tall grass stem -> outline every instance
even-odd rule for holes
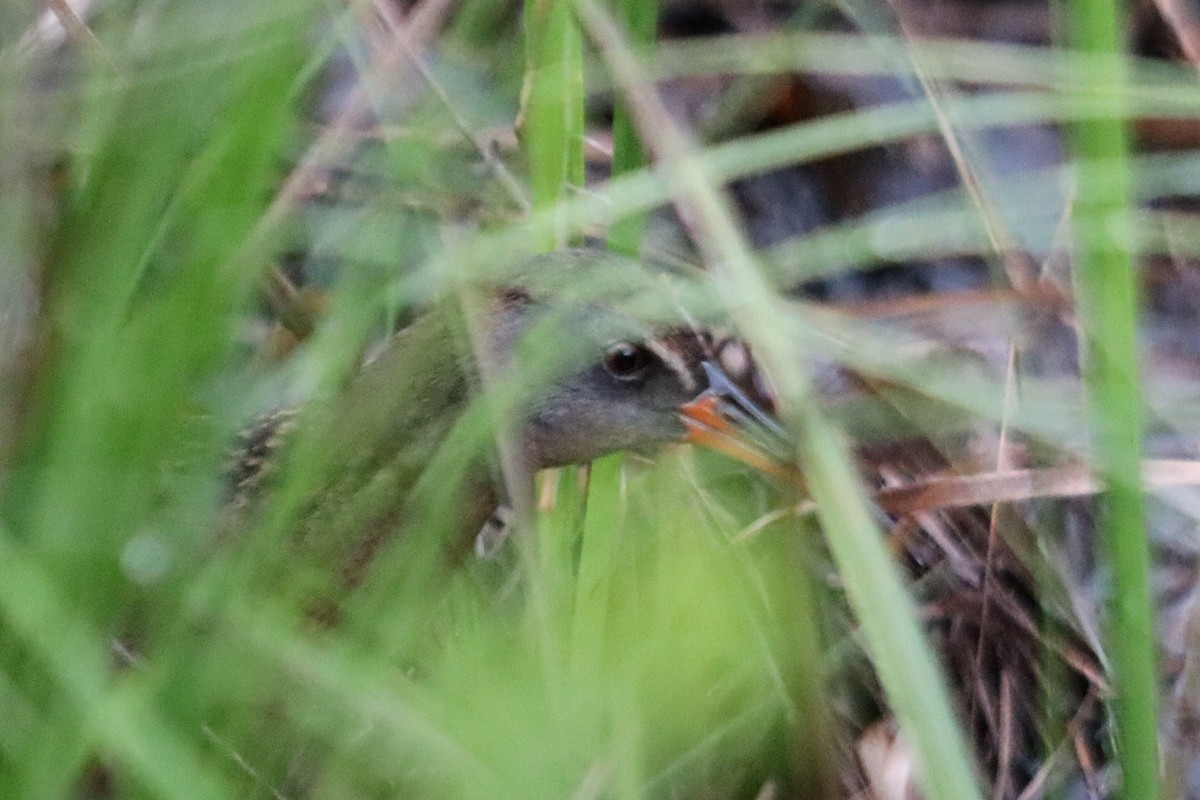
[[[1115,0],[1072,0],[1070,19],[1071,34],[1077,47],[1086,54],[1104,56],[1093,71],[1079,75],[1095,98],[1108,104],[1109,113],[1076,122],[1073,130],[1078,162],[1076,221],[1076,283],[1084,336],[1085,372],[1095,464],[1107,481],[1108,491],[1100,524],[1113,576],[1108,637],[1117,692],[1114,704],[1124,798],[1152,800],[1160,795],[1154,624],[1150,593],[1150,561],[1140,463],[1142,447],[1142,401],[1139,388],[1137,326],[1139,289],[1130,242],[1118,230],[1131,211],[1131,178],[1123,106],[1128,74],[1122,58],[1124,17]]]

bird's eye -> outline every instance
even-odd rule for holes
[[[606,351],[603,362],[606,370],[614,377],[623,381],[632,381],[641,378],[652,362],[653,355],[644,347],[627,342],[619,342],[610,346]]]

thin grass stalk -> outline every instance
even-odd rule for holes
[[[800,72],[814,75],[895,77],[897,64],[913,52],[920,58],[925,75],[934,80],[1004,88],[1040,88],[1072,94],[1084,93],[1076,75],[1091,71],[1105,59],[1097,55],[1057,52],[1048,46],[951,39],[911,41],[890,33],[791,31],[786,32],[730,34],[663,41],[656,50],[651,76],[657,81],[711,75],[767,75],[786,72]],[[1188,99],[1195,81],[1195,69],[1164,61],[1145,57],[1129,59],[1130,81],[1118,90],[1129,96],[1168,92],[1194,106],[1194,97]]]
[[[582,187],[585,178],[583,148],[584,122],[584,91],[582,65],[582,40],[568,0],[527,0],[525,14],[527,30],[526,45],[527,66],[523,91],[523,116],[521,130],[529,165],[534,208],[549,207],[568,196],[573,188]],[[565,220],[556,224],[554,234],[539,243],[545,251],[564,246],[568,239]]]
[[[1123,797],[1154,800],[1160,793],[1154,627],[1150,588],[1150,559],[1140,461],[1142,445],[1142,400],[1140,396],[1137,341],[1138,285],[1130,243],[1111,229],[1131,212],[1131,181],[1122,91],[1129,81],[1123,59],[1123,16],[1114,0],[1072,0],[1069,26],[1075,45],[1086,54],[1104,56],[1093,71],[1080,76],[1086,88],[1107,102],[1111,113],[1078,122],[1072,130],[1079,163],[1076,217],[1086,235],[1076,234],[1078,304],[1084,331],[1084,368],[1095,463],[1107,482],[1108,492],[1100,525],[1113,577],[1108,638],[1117,691],[1114,705]]]
[[[615,568],[618,540],[626,513],[622,502],[625,456],[618,452],[596,462],[590,471],[572,631],[572,664],[576,671],[600,667],[605,635],[607,610],[610,602],[609,577]],[[612,172],[616,176],[643,168],[648,162],[628,108],[623,101],[618,101],[614,114]],[[658,5],[657,0],[620,0],[618,12],[634,40],[641,43],[653,43],[657,29]],[[638,257],[647,219],[645,212],[629,215],[618,221],[609,232],[608,247],[632,257]]]
[[[881,538],[866,497],[837,431],[815,405],[799,409],[798,428],[802,437],[802,453],[812,494],[818,504],[821,523],[856,616],[861,622],[876,670],[900,726],[916,751],[922,785],[930,798],[980,798],[978,783],[966,742],[954,716],[942,670],[916,621],[917,610]]]
[[[573,240],[566,205],[586,182],[583,142],[585,122],[582,38],[568,0],[525,0],[526,66],[522,96],[522,118],[518,124],[529,163],[533,210],[547,210],[555,220],[547,233],[535,237],[537,249],[552,250],[564,247]],[[560,671],[562,638],[554,626],[560,604],[574,598],[564,589],[562,577],[571,572],[570,545],[579,534],[579,511],[585,501],[577,467],[564,467],[547,480],[558,480],[554,514],[543,514],[537,525],[538,543],[522,540],[521,559],[530,582],[529,625],[541,651],[543,675],[557,708],[566,708],[564,678]]]
[[[579,11],[621,89],[626,93],[642,133],[653,130],[655,147],[667,179],[694,226],[697,242],[714,269],[714,281],[728,299],[730,313],[752,341],[777,380],[781,398],[794,406],[793,418],[803,436],[803,456],[826,535],[855,613],[861,622],[882,682],[904,731],[916,749],[926,792],[936,800],[966,800],[980,797],[978,784],[962,732],[955,722],[943,676],[917,622],[915,608],[874,522],[845,448],[814,404],[809,379],[799,368],[799,352],[771,311],[779,307],[737,226],[728,203],[682,131],[673,123],[653,90],[645,86],[637,60],[619,28],[595,1],[578,0]]]
[[[616,564],[616,550],[624,523],[625,513],[622,492],[624,455],[618,454],[597,461],[591,466],[575,597],[571,651],[572,667],[578,676],[602,667],[608,610],[610,603],[610,579]]]
[[[612,173],[614,177],[643,168],[647,163],[647,158],[626,103],[623,99],[618,99],[615,106],[613,125],[613,142]],[[659,4],[657,0],[620,0],[617,7],[618,17],[628,30],[630,41],[635,45],[648,45],[653,43],[656,37]],[[609,233],[608,242],[611,249],[634,256],[639,253],[641,241],[648,220],[645,212],[626,216],[615,224]]]

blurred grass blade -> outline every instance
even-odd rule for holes
[[[609,601],[609,582],[617,566],[616,552],[624,522],[623,482],[624,454],[615,454],[596,461],[591,466],[574,607],[572,641],[572,664],[577,673],[587,674],[602,667]]]
[[[647,159],[628,107],[622,98],[616,100],[612,128],[613,149],[612,162],[612,175],[616,177],[643,167],[647,164]],[[628,30],[630,41],[636,46],[647,46],[655,42],[659,10],[659,0],[618,0],[618,17]],[[639,252],[642,236],[646,227],[647,221],[645,213],[627,215],[617,222],[609,232],[608,242],[610,248],[635,257]]]
[[[872,524],[866,502],[849,461],[816,408],[808,405],[812,397],[795,342],[784,334],[769,311],[777,306],[733,217],[731,208],[685,135],[673,123],[652,89],[646,86],[634,54],[610,16],[591,0],[578,0],[581,14],[633,109],[643,135],[651,131],[666,177],[691,220],[693,235],[714,271],[714,281],[727,299],[732,316],[753,343],[778,382],[782,402],[795,407],[802,421],[803,447],[826,534],[855,613],[861,621],[885,690],[894,704],[901,725],[917,750],[925,789],[934,800],[962,800],[979,797],[978,785],[962,732],[957,728],[943,677],[917,623],[915,609],[890,559],[890,552]]]
[[[943,673],[916,620],[918,614],[868,508],[870,503],[833,428],[816,407],[808,407],[799,411],[801,441],[809,484],[818,506],[823,528],[856,615],[863,627],[874,664],[904,734],[911,740],[919,758],[921,783],[931,798],[979,798],[978,785],[965,739],[954,715]]]
[[[136,691],[115,687],[111,677],[107,638],[88,630],[56,587],[54,578],[12,539],[8,529],[0,529],[0,563],[4,564],[5,578],[0,583],[0,619],[4,620],[5,635],[15,634],[44,668],[55,691],[82,723],[82,729],[71,728],[71,739],[78,738],[82,753],[93,752],[114,758],[163,800],[218,800],[231,796],[230,788],[216,771],[207,766],[186,733],[179,731]],[[33,771],[27,772],[20,796],[38,796],[30,782],[44,783],[47,777],[70,783],[75,777],[63,762],[63,751],[53,753],[28,753]],[[37,766],[56,765],[51,771],[37,770]],[[33,740],[46,743],[44,733]],[[57,758],[42,762],[38,756]]]
[[[584,185],[584,95],[582,53],[582,39],[568,0],[526,0],[526,67],[521,129],[529,164],[534,208],[546,208],[569,196],[572,189]],[[549,250],[566,245],[569,238],[564,221],[559,221],[550,239],[540,242],[541,249]]]
[[[572,666],[577,674],[598,674],[603,667],[604,642],[608,627],[609,580],[616,567],[616,553],[626,511],[623,505],[625,454],[617,453],[597,461],[590,468],[572,627]],[[612,132],[612,175],[617,176],[644,167],[647,160],[629,112],[624,103],[618,100],[614,113]],[[658,0],[619,0],[619,12],[636,41],[652,44],[657,30]],[[646,222],[645,214],[633,214],[622,218],[608,233],[608,248],[637,258]]]
[[[1150,583],[1150,557],[1141,474],[1142,426],[1137,329],[1139,286],[1130,245],[1116,234],[1123,220],[1128,218],[1131,195],[1127,138],[1123,113],[1127,72],[1122,58],[1126,11],[1113,0],[1074,0],[1070,3],[1072,39],[1083,53],[1107,56],[1092,72],[1082,75],[1083,87],[1104,102],[1109,113],[1075,123],[1074,140],[1078,155],[1077,219],[1075,274],[1084,333],[1084,365],[1096,466],[1107,482],[1108,491],[1099,524],[1113,574],[1108,637],[1117,690],[1115,700],[1118,758],[1122,772],[1122,795],[1131,800],[1153,800],[1160,796],[1155,632]]]

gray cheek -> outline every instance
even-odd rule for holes
[[[529,465],[535,469],[587,462],[616,451],[625,449],[647,452],[666,444],[684,441],[687,428],[672,410],[649,411],[644,406],[618,402],[593,403],[576,399],[571,402],[551,402],[542,405],[526,424],[523,433],[524,451]]]
[[[614,451],[638,445],[644,437],[626,425],[605,425],[585,414],[576,414],[563,410],[538,414],[526,425],[523,437],[524,451],[531,468],[538,469],[588,462]]]
[[[674,413],[664,416],[662,428],[662,443],[682,442],[686,439],[687,433],[687,428],[682,420]]]
[[[595,434],[578,415],[561,408],[544,408],[532,417],[524,427],[522,435],[523,448],[529,465],[533,470],[584,462],[596,457],[593,452],[597,445]]]

